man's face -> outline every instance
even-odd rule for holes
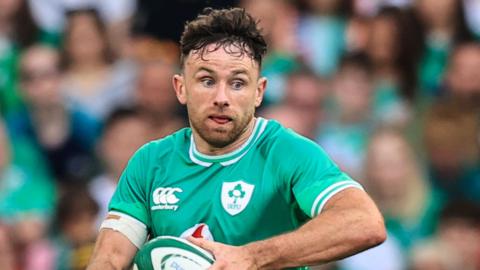
[[[150,137],[148,123],[142,118],[135,116],[122,119],[105,130],[101,142],[101,156],[107,166],[108,173],[115,177],[119,177],[122,172],[125,168],[130,158],[136,150],[148,141]]]
[[[173,81],[178,100],[187,107],[189,118],[192,128],[199,136],[201,140],[216,148],[222,148],[236,141],[247,129],[253,118],[255,110],[261,103],[267,80],[259,77],[259,65],[246,54],[241,54],[238,48],[231,46],[227,48],[228,54],[223,47],[215,50],[215,43],[207,46],[203,57],[198,51],[191,52],[185,60],[183,74],[174,76]]]
[[[449,87],[453,94],[458,97],[465,97],[467,98],[480,92],[480,76],[478,76],[478,71],[480,68],[480,49],[475,46],[465,46],[458,50],[454,55],[450,64],[446,79]]]
[[[24,54],[21,62],[20,75],[20,83],[23,96],[29,105],[36,106],[42,106],[54,103],[59,104],[61,98],[60,91],[60,83],[59,72],[57,67],[58,63],[58,58],[55,52],[50,49],[44,48],[34,48]]]
[[[169,81],[174,74],[174,68],[166,64],[160,63],[149,63],[144,66],[140,72],[136,94],[137,101],[140,107],[150,113],[163,117],[171,115],[177,105],[175,96],[172,90],[172,86]]]

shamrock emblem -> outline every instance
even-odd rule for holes
[[[230,198],[234,198],[234,202],[232,203],[236,204],[238,199],[244,198],[245,194],[245,191],[242,190],[242,188],[241,184],[237,184],[233,189],[228,192],[228,194]]]

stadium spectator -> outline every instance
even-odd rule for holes
[[[43,270],[51,269],[54,254],[52,246],[46,239],[48,228],[53,212],[55,200],[55,187],[53,183],[30,170],[12,163],[10,149],[10,144],[8,136],[2,123],[0,123],[0,235],[2,242],[0,249],[0,267],[3,268],[34,270],[34,269]]]
[[[268,108],[261,114],[269,119],[276,119],[286,127],[291,128],[298,133],[311,139],[314,139],[317,131],[323,120],[324,116],[323,105],[327,96],[329,88],[328,81],[321,79],[312,71],[305,67],[298,70],[292,73],[288,76],[285,98],[280,104]]]
[[[269,78],[268,90],[265,94],[265,99],[262,106],[265,107],[279,103],[285,98],[287,80],[289,73],[293,72],[299,67],[298,58],[298,47],[299,49],[297,34],[299,19],[299,11],[291,1],[283,0],[268,0],[262,1],[248,0],[244,0],[239,4],[243,7],[259,21],[263,33],[269,47],[269,51],[266,56],[262,68],[262,74]]]
[[[457,46],[453,51],[450,57],[449,64],[447,68],[445,79],[445,84],[447,93],[443,93],[451,98],[463,103],[466,105],[477,106],[480,104],[480,76],[477,74],[480,69],[480,43],[465,43]]]
[[[55,35],[42,30],[35,23],[30,12],[29,2],[26,0],[1,0],[0,3],[0,114],[5,114],[10,111],[18,109],[21,105],[21,99],[17,89],[17,75],[16,68],[19,55],[23,49],[31,45],[36,42],[41,42],[51,44],[58,44],[59,38]]]
[[[108,210],[108,204],[115,189],[122,172],[126,166],[128,161],[137,149],[153,137],[150,127],[146,119],[142,117],[140,113],[131,109],[116,109],[107,119],[97,149],[98,155],[103,166],[100,174],[93,178],[89,185],[89,191],[92,197],[99,206],[99,211],[97,217],[97,226],[99,227],[101,223],[105,218]]]
[[[186,126],[186,122],[185,118],[182,114],[181,108],[177,102],[171,82],[171,78],[177,70],[175,65],[160,61],[147,62],[140,66],[138,79],[135,93],[136,103],[140,112],[149,123],[152,130],[152,139],[156,139],[161,138],[181,128]]]
[[[319,75],[326,76],[330,76],[334,75],[342,55],[344,53],[346,45],[346,29],[348,20],[353,11],[353,0],[305,0],[307,9],[301,16],[297,32],[298,36],[299,51],[304,61]]]
[[[56,270],[81,270],[85,269],[91,255],[93,251],[95,238],[97,234],[96,218],[99,210],[97,204],[88,192],[86,187],[82,185],[72,185],[67,188],[60,197],[58,202],[56,216],[59,231],[55,242],[56,252]]]
[[[32,13],[35,20],[41,28],[53,33],[63,33],[67,19],[67,12],[70,10],[93,8],[97,10],[102,19],[106,24],[107,35],[115,53],[117,56],[122,55],[122,50],[130,30],[132,18],[134,14],[137,2],[136,0],[104,0],[100,1],[92,0],[45,0],[41,1],[29,0],[24,0],[30,2],[32,9]]]
[[[414,249],[410,261],[410,270],[458,270],[456,269],[475,270],[470,268],[465,268],[458,253],[456,249],[443,243],[440,241],[431,240],[433,241],[423,242],[419,243]]]
[[[475,270],[480,268],[478,257],[480,250],[480,232],[479,228],[480,222],[480,210],[477,204],[464,200],[454,201],[447,204],[442,210],[439,221],[439,226],[437,234],[425,245],[421,244],[416,248],[412,254],[412,269],[416,270],[457,269]]]
[[[124,61],[116,61],[108,42],[105,25],[95,9],[82,9],[80,10],[73,10],[68,13],[62,57],[62,67],[64,71],[62,85],[62,89],[64,93],[71,101],[79,106],[85,111],[101,122],[107,117],[111,110],[117,106],[126,105],[131,103],[135,74],[135,69],[130,62]]]
[[[371,30],[372,26],[371,25],[372,21],[370,17],[366,17],[357,15],[352,16],[350,19],[346,29],[346,52],[352,54],[361,53],[365,53],[367,50],[371,36]]]
[[[334,79],[332,85],[331,99],[327,101],[326,114],[325,122],[321,125],[317,135],[316,140],[341,168],[357,179],[360,179],[363,174],[363,164],[368,137],[375,124],[372,107],[373,99],[372,72],[371,66],[369,60],[363,55],[350,55],[343,58],[339,70]]]
[[[431,0],[420,0],[415,2],[414,9],[415,13],[414,17],[417,21],[418,41],[422,46],[422,51],[418,69],[418,82],[422,96],[428,99],[439,95],[439,88],[446,68],[449,55],[453,47],[459,43],[472,40],[473,36],[467,25],[464,13],[463,5],[463,1],[455,0],[445,0],[441,1]],[[411,35],[416,35],[413,30]]]
[[[61,94],[60,83],[59,56],[57,52],[51,48],[37,45],[26,50],[20,61],[20,84],[22,95],[26,104],[26,108],[18,112],[7,115],[7,122],[10,132],[16,136],[26,137],[35,142],[48,160],[51,171],[57,180],[61,182],[66,179],[81,179],[85,180],[92,175],[95,169],[95,163],[93,159],[93,147],[99,131],[98,123],[74,106],[67,105]]]
[[[378,205],[385,219],[387,229],[400,243],[406,255],[412,246],[412,245],[429,237],[435,232],[438,217],[442,204],[437,195],[431,191],[428,180],[416,155],[404,136],[398,131],[388,128],[381,128],[374,133],[370,141],[367,153],[365,185],[374,200]]]
[[[179,51],[179,47],[176,42],[163,40],[158,40],[151,36],[146,35],[136,34],[131,37],[130,42],[128,53],[126,57],[132,60],[136,63],[140,65],[144,63],[159,61],[171,65],[178,65]]]
[[[400,98],[411,101],[415,98],[416,78],[416,67],[418,59],[418,53],[414,45],[414,40],[410,30],[407,15],[403,10],[392,7],[383,7],[379,12],[372,20],[368,45],[367,52],[372,61],[374,75],[375,91],[380,103],[401,103]]]
[[[428,110],[423,128],[424,136],[424,142],[428,164],[429,176],[433,187],[436,191],[440,192],[446,201],[462,199],[468,199],[480,203],[480,198],[478,195],[480,191],[480,170],[477,145],[478,123],[478,117],[476,113],[468,107],[453,101],[443,101],[435,104]]]

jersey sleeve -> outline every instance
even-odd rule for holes
[[[148,144],[139,149],[131,158],[120,178],[118,185],[109,205],[109,211],[114,211],[123,213],[136,219],[144,224],[149,228],[151,222],[149,216],[146,187],[148,166]]]
[[[305,138],[296,135],[293,140],[285,144],[284,148],[287,147],[288,154],[286,159],[287,163],[283,166],[287,183],[292,191],[296,201],[303,212],[311,218],[319,214],[328,200],[336,194],[344,189],[352,187],[362,189],[362,186],[348,175],[340,170],[319,145]]]

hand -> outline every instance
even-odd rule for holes
[[[214,255],[216,261],[208,270],[236,270],[240,269],[251,270],[257,270],[258,268],[256,265],[254,256],[252,254],[245,246],[235,246],[227,245],[199,238],[189,237],[187,240],[200,247],[210,252]]]

